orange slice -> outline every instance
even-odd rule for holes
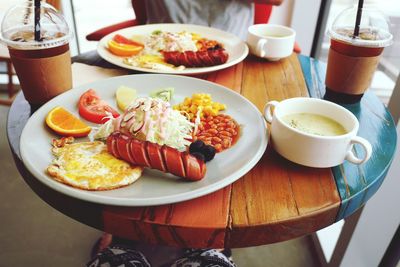
[[[48,113],[46,117],[46,124],[54,131],[60,135],[64,136],[83,137],[88,135],[92,128],[86,124],[67,110],[60,106],[57,106]]]
[[[138,54],[144,47],[140,45],[126,44],[118,43],[113,40],[110,40],[108,43],[108,48],[110,52],[118,56],[132,56]]]

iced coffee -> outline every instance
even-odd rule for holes
[[[36,107],[46,102],[57,95],[71,88],[72,88],[71,59],[69,49],[70,32],[67,24],[62,16],[54,9],[50,6],[44,3],[41,8],[41,26],[40,37],[37,41],[35,37],[33,24],[30,15],[33,11],[27,12],[34,7],[29,2],[12,8],[5,15],[2,25],[2,41],[8,46],[10,57],[21,85],[26,100],[32,105]]]
[[[328,57],[328,65],[326,77],[326,99],[341,103],[353,103],[359,101],[370,85],[375,71],[379,63],[380,58],[385,46],[391,45],[392,37],[388,29],[388,25],[383,15],[376,11],[372,11],[368,9],[364,10],[364,20],[359,32],[357,36],[354,35],[354,25],[350,25],[355,19],[355,10],[349,9],[341,13],[335,21],[329,32],[331,40],[331,44]],[[372,17],[379,21],[376,26],[370,22],[375,21],[370,18]]]

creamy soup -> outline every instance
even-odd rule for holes
[[[296,114],[291,114],[283,116],[282,119],[285,123],[292,127],[305,133],[323,136],[334,136],[346,134],[347,132],[343,126],[339,123],[332,119],[324,116],[310,113],[294,113]]]

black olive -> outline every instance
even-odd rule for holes
[[[190,154],[196,157],[196,158],[202,161],[205,161],[205,157],[202,153],[198,152],[195,152]]]
[[[202,151],[201,151],[204,156],[206,162],[211,160],[215,157],[216,151],[216,150],[213,146],[209,145],[205,145],[202,149]]]
[[[200,140],[196,140],[196,141],[191,143],[189,147],[189,152],[192,154],[196,152],[201,152],[202,148],[205,146],[204,142]]]

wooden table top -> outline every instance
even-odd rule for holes
[[[156,244],[184,247],[244,247],[279,242],[314,232],[350,215],[363,205],[376,192],[383,181],[392,160],[397,140],[395,125],[388,111],[374,94],[367,92],[360,103],[344,106],[356,115],[360,122],[359,135],[367,139],[373,146],[373,155],[369,161],[361,165],[354,165],[347,162],[333,168],[318,169],[305,167],[292,163],[281,157],[269,146],[264,155],[255,167],[238,181],[218,191],[199,198],[179,203],[149,207],[124,207],[108,206],[87,202],[63,195],[48,188],[31,175],[24,166],[19,155],[19,139],[22,129],[30,115],[30,107],[24,99],[22,93],[18,95],[10,110],[7,127],[9,141],[17,166],[25,180],[40,197],[56,209],[81,222],[121,237]],[[269,62],[249,56],[245,61],[230,68],[198,77],[226,86],[240,93],[256,105],[261,111],[266,101],[302,96],[322,98],[325,92],[324,80],[325,74],[325,65],[311,58],[295,54],[278,62]],[[355,146],[355,153],[361,153],[362,149]]]

